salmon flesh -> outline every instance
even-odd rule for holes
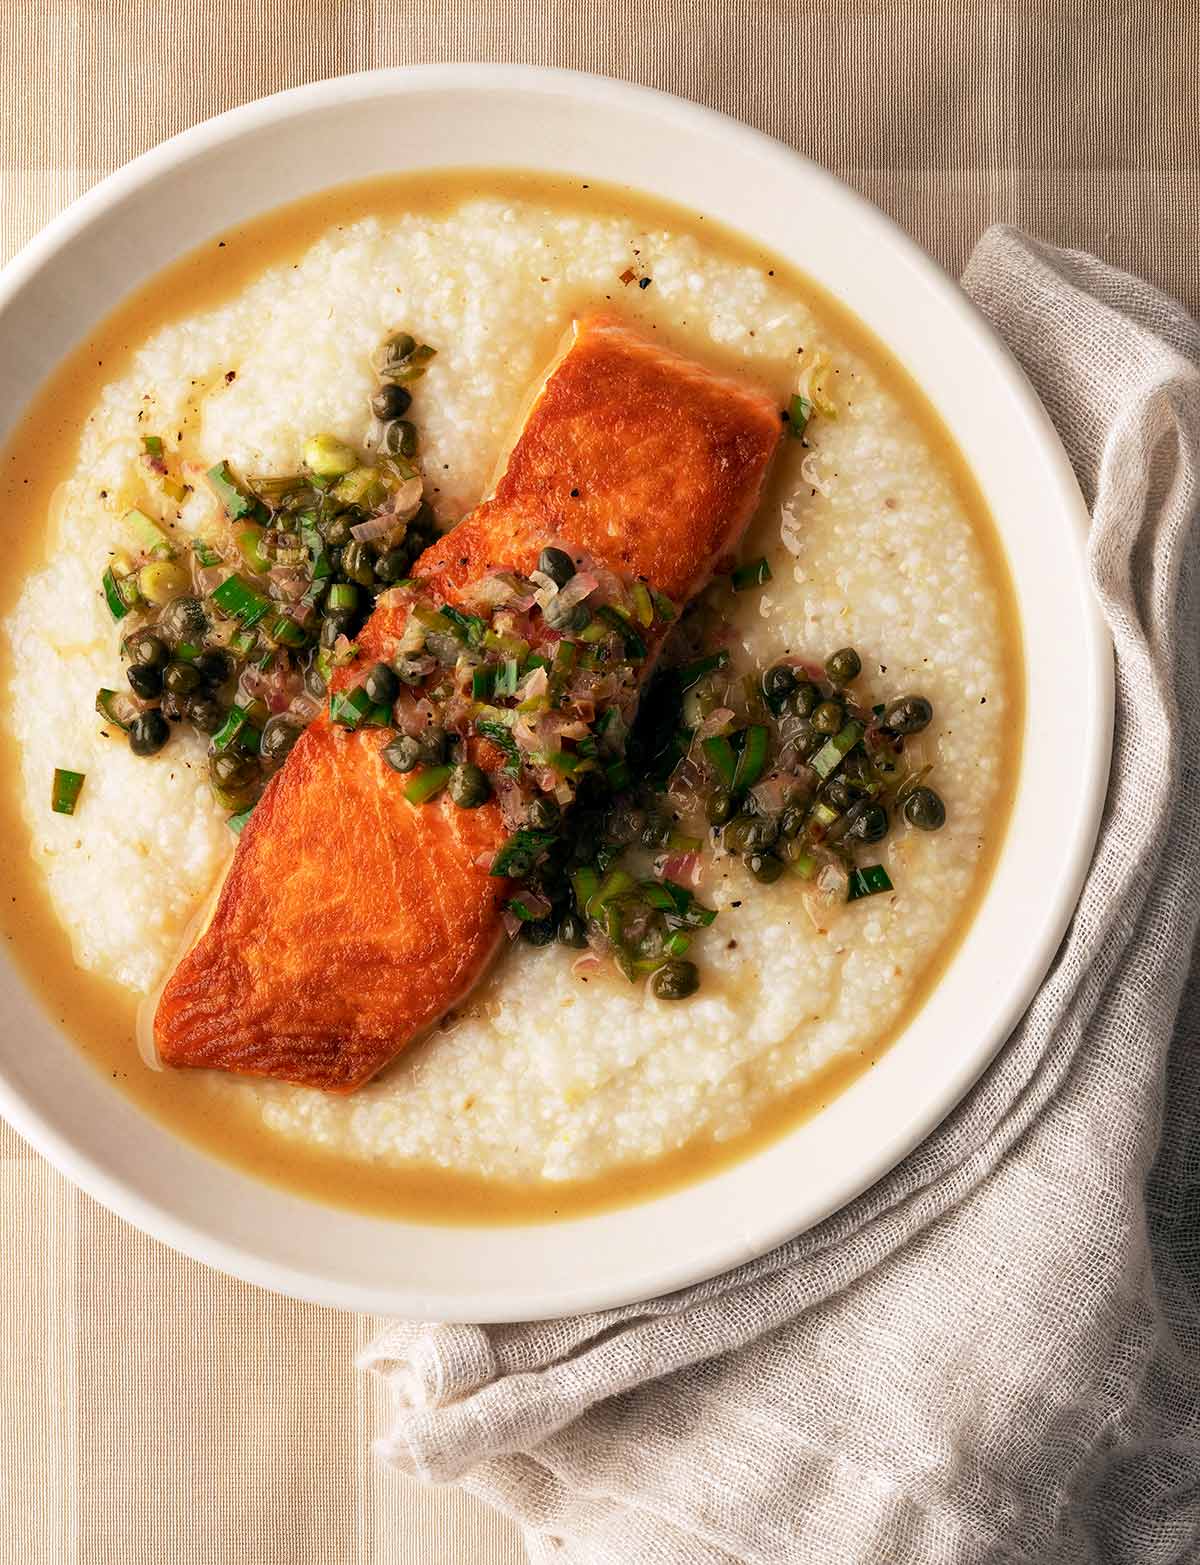
[[[476,809],[460,809],[445,795],[416,806],[379,753],[392,735],[384,729],[346,731],[323,713],[307,727],[247,821],[209,923],[168,979],[153,1020],[158,1057],[170,1066],[224,1069],[340,1092],[358,1088],[469,993],[505,937],[501,915],[512,884],[488,873],[488,858],[508,837],[495,799]],[[704,587],[719,559],[732,553],[757,506],[781,429],[779,405],[766,394],[667,351],[608,317],[576,321],[569,346],[544,381],[493,494],[426,552],[413,569],[433,599],[459,606],[472,585],[496,570],[530,572],[546,542],[581,550],[615,574],[645,580],[679,604]],[[383,596],[359,637],[359,668],[394,655],[409,609]],[[355,677],[344,669],[334,688]]]

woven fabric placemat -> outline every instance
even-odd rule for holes
[[[484,0],[259,0],[0,0],[0,258],[7,258],[54,213],[111,169],[177,130],[243,101],[324,76],[389,64],[472,59],[563,65],[640,80],[725,110],[806,151],[876,202],[954,272],[986,225],[1005,219],[1143,274],[1197,309],[1200,302],[1200,124],[1195,113],[1194,62],[1200,54],[1200,8],[1164,3],[1087,4],[1085,0]],[[0,1430],[0,1563],[11,1565],[459,1565],[516,1565],[524,1556],[514,1528],[462,1496],[405,1485],[373,1472],[367,1447],[381,1412],[351,1362],[377,1322],[288,1302],[215,1274],[146,1239],[81,1196],[0,1123]]]

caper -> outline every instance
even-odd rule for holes
[[[681,959],[672,959],[656,970],[651,979],[650,988],[656,997],[663,1000],[675,1000],[687,998],[696,992],[700,983],[699,971],[693,962]]]
[[[520,933],[523,939],[531,945],[539,947],[549,945],[555,940],[557,932],[557,922],[551,915],[543,918],[524,921],[521,925]]]
[[[374,574],[379,581],[389,585],[404,579],[408,576],[411,564],[411,558],[407,550],[401,546],[388,550],[377,559],[374,565]]]
[[[795,840],[803,831],[806,820],[806,811],[801,807],[789,807],[782,812],[779,823],[779,831],[780,837],[787,841]]]
[[[903,809],[904,818],[911,825],[924,831],[936,831],[944,825],[946,818],[945,804],[938,793],[929,787],[920,786],[913,789],[904,800]]]
[[[924,697],[917,695],[908,695],[892,701],[886,708],[883,719],[884,725],[897,734],[910,735],[924,730],[932,720],[933,710],[931,703]]]
[[[491,787],[485,772],[476,765],[467,763],[455,766],[449,778],[448,789],[452,801],[461,808],[472,809],[481,805],[490,797]]]
[[[412,335],[406,332],[398,332],[385,342],[383,356],[385,371],[388,366],[399,364],[408,359],[416,349],[416,342]]]
[[[418,740],[408,735],[400,734],[391,740],[381,751],[382,758],[391,768],[400,773],[408,773],[415,769],[423,760],[422,748]]]
[[[200,694],[192,697],[185,703],[184,714],[194,727],[202,733],[213,734],[221,727],[225,717],[225,709],[222,704],[212,696]]]
[[[560,588],[573,578],[576,573],[575,565],[569,554],[560,548],[546,547],[541,550],[538,562],[538,570],[549,578]]]
[[[306,441],[303,454],[304,463],[316,476],[327,478],[340,477],[354,469],[359,464],[355,450],[345,442],[330,434],[318,434]]]
[[[768,669],[763,677],[762,684],[765,699],[773,711],[781,711],[788,697],[796,691],[799,682],[793,666],[781,663]]]
[[[447,747],[447,735],[444,729],[435,725],[429,725],[421,734],[418,741],[421,749],[421,758],[424,763],[430,765],[442,764],[445,760]]]
[[[260,743],[260,755],[265,762],[277,765],[284,761],[300,736],[301,728],[294,720],[281,714],[269,719],[262,731]]]
[[[371,401],[371,409],[376,418],[383,422],[401,418],[409,409],[412,399],[411,394],[403,386],[388,383],[381,386]]]
[[[786,703],[786,711],[802,718],[811,718],[820,702],[820,694],[816,686],[808,681],[802,681],[789,696]]]
[[[730,853],[746,854],[768,849],[774,844],[778,836],[778,825],[768,817],[743,814],[736,817],[725,826],[722,836],[723,847]]]
[[[551,628],[565,634],[578,633],[587,628],[591,621],[591,615],[585,603],[578,602],[567,607],[560,606],[557,596],[550,600],[543,611],[544,622]]]
[[[127,679],[135,694],[143,700],[153,700],[161,694],[163,686],[163,673],[161,668],[153,665],[132,663],[127,670]]]
[[[208,617],[200,600],[192,596],[179,596],[166,605],[159,619],[158,628],[168,643],[174,646],[184,642],[201,643],[208,629]]]
[[[858,791],[868,792],[877,781],[874,767],[868,754],[860,747],[854,747],[843,761],[840,774]]]
[[[612,842],[623,845],[632,843],[638,840],[645,825],[646,812],[626,799],[610,810],[606,816],[604,826],[605,834]]]
[[[399,694],[400,682],[394,670],[385,662],[377,662],[368,671],[363,681],[365,691],[374,705],[391,705]]]
[[[421,684],[426,676],[420,665],[422,655],[413,653],[404,653],[399,655],[394,666],[398,678],[405,685],[413,686]]]
[[[781,859],[771,852],[753,852],[745,855],[743,861],[746,867],[757,880],[765,884],[770,884],[777,880],[783,872],[784,865]]]
[[[551,831],[557,828],[561,819],[561,809],[557,801],[552,796],[544,795],[533,799],[526,810],[525,825],[532,829],[544,831]]]
[[[258,773],[257,763],[252,757],[229,751],[224,751],[210,757],[209,764],[210,772],[213,782],[221,787],[233,789],[245,786],[254,780]]]
[[[707,798],[705,804],[706,817],[710,824],[717,826],[723,825],[730,820],[735,807],[733,795],[728,788],[719,786],[714,788]]]
[[[351,540],[351,516],[345,513],[338,513],[328,517],[321,522],[318,529],[329,548],[341,548]]]
[[[151,667],[161,668],[168,660],[168,650],[163,640],[151,631],[143,630],[133,634],[125,643],[125,652],[133,663]]]
[[[844,711],[841,705],[834,701],[822,701],[812,713],[811,722],[816,733],[828,736],[839,732],[844,723]]]
[[[163,674],[163,685],[172,694],[178,697],[188,696],[198,689],[203,682],[202,677],[191,662],[173,661],[168,664]]]
[[[152,709],[135,718],[130,728],[129,735],[130,748],[134,754],[143,757],[152,756],[162,749],[170,736],[170,730],[167,722],[160,712]]]
[[[149,603],[159,606],[166,604],[177,595],[186,591],[190,584],[189,572],[181,566],[168,561],[151,561],[139,570],[137,578],[138,590]]]
[[[882,840],[888,834],[890,823],[885,807],[874,801],[861,801],[852,808],[847,818],[848,822],[844,836],[851,841],[869,844]]]
[[[373,561],[367,544],[360,540],[352,539],[343,550],[341,565],[341,572],[348,580],[364,586],[370,585],[374,579]]]
[[[417,430],[413,423],[404,419],[395,419],[384,424],[380,439],[381,448],[390,455],[409,457],[415,453],[417,445]]]
[[[648,817],[642,830],[640,839],[643,846],[652,849],[659,849],[666,846],[670,837],[672,828],[670,822],[661,816],[652,814]]]
[[[558,941],[565,946],[575,949],[581,949],[587,946],[587,933],[585,920],[574,912],[568,911],[559,920],[557,934]]]
[[[822,797],[829,805],[840,813],[849,809],[855,801],[856,795],[849,782],[843,775],[837,774],[826,782],[821,791]]]
[[[231,677],[234,670],[233,661],[227,653],[218,649],[203,651],[193,661],[192,665],[197,671],[206,685],[215,688],[225,684]]]
[[[856,649],[852,647],[845,647],[834,652],[827,658],[824,666],[826,674],[832,683],[839,686],[847,685],[857,679],[862,669],[861,659]]]

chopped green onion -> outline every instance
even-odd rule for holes
[[[264,624],[263,629],[269,640],[278,645],[293,648],[305,647],[309,639],[306,630],[287,614],[279,613]]]
[[[223,461],[207,471],[207,478],[230,519],[235,521],[256,515],[259,510],[258,502],[245,493],[233,475],[227,461]]]
[[[627,619],[618,609],[611,605],[602,605],[598,610],[598,617],[621,635],[626,656],[634,660],[643,660],[647,655],[647,645],[632,627]]]
[[[474,727],[477,734],[493,743],[505,756],[505,771],[512,775],[519,774],[521,762],[519,749],[506,723],[501,720],[480,716],[475,719]]]
[[[589,900],[586,909],[588,916],[596,917],[605,906],[616,898],[623,895],[634,888],[635,882],[632,876],[625,871],[615,867],[608,872],[603,882]]]
[[[212,595],[212,602],[221,612],[229,617],[239,619],[245,629],[258,623],[271,608],[271,600],[257,588],[234,575],[217,587]]]
[[[227,825],[239,837],[243,829],[253,812],[253,805],[246,809],[230,816],[227,821]]]
[[[251,723],[249,711],[236,703],[231,708],[222,726],[213,736],[212,747],[215,752],[222,752],[235,745],[252,753],[257,753],[261,736],[260,731]]]
[[[802,395],[796,394],[791,397],[789,404],[789,434],[795,438],[801,438],[805,432],[807,423],[812,413],[812,404]]]
[[[262,550],[263,528],[256,523],[252,523],[238,530],[234,539],[245,566],[257,575],[265,574],[270,570],[271,562]]]
[[[814,855],[806,851],[801,851],[791,862],[792,872],[804,880],[811,880],[817,874],[818,862]]]
[[[576,648],[575,643],[569,640],[561,640],[556,648],[553,663],[553,671],[557,674],[565,675],[574,671],[576,664]]]
[[[658,618],[666,622],[672,622],[677,616],[677,608],[670,598],[655,589],[651,589],[651,593],[654,603]]]
[[[201,645],[189,642],[180,642],[176,647],[173,654],[174,659],[178,661],[192,662],[199,656],[203,649]]]
[[[448,617],[428,603],[418,602],[412,610],[413,616],[425,630],[444,635],[455,633]]]
[[[324,539],[314,523],[303,523],[300,530],[301,541],[308,552],[311,579],[313,583],[326,580],[332,573],[333,567]]]
[[[161,457],[163,453],[163,442],[160,437],[152,435],[143,436],[143,447],[146,454],[152,457]]]
[[[541,915],[534,913],[521,897],[515,897],[508,900],[505,907],[523,922],[531,922]]]
[[[203,540],[197,539],[192,542],[193,553],[198,564],[203,568],[211,568],[221,563],[222,557],[213,546]]]
[[[681,957],[685,955],[690,945],[691,937],[687,932],[681,930],[673,933],[664,944],[664,955],[671,957]]]
[[[328,606],[331,611],[339,611],[352,610],[357,607],[359,599],[359,589],[354,583],[344,582],[339,582],[332,585],[329,592]]]
[[[581,770],[592,769],[592,763],[576,754],[562,750],[545,754],[543,763],[563,777],[569,777]]]
[[[599,877],[595,869],[589,866],[584,866],[570,873],[577,907],[581,914],[586,914],[588,904],[599,888]]]
[[[134,533],[142,549],[158,558],[169,558],[173,553],[173,547],[169,539],[156,522],[139,509],[133,508],[125,513],[123,521]]]
[[[772,573],[765,556],[738,567],[732,573],[731,580],[733,591],[741,591],[765,584],[772,579]]]
[[[648,628],[653,624],[655,614],[654,605],[650,592],[645,584],[635,581],[631,590],[634,616],[641,625]]]
[[[127,732],[136,714],[131,699],[111,689],[101,688],[97,693],[96,709],[104,719]],[[125,716],[120,715],[125,711]]]
[[[839,819],[839,812],[822,800],[818,800],[811,809],[811,820],[820,827],[828,827]]]
[[[824,780],[829,777],[861,739],[864,731],[861,723],[852,719],[835,735],[830,737],[809,763],[820,778]]]
[[[768,729],[760,725],[753,725],[743,730],[744,737],[732,785],[734,792],[745,792],[757,782],[765,769],[769,737]]]
[[[516,636],[498,633],[490,628],[484,632],[483,645],[486,650],[499,653],[507,657],[524,658],[530,650],[528,641]]]
[[[108,608],[115,621],[125,617],[139,596],[135,582],[130,578],[125,578],[119,584],[110,566],[104,572],[102,578],[102,586]],[[124,588],[131,591],[131,600],[127,601]]]
[[[496,669],[494,679],[494,692],[496,696],[511,696],[515,695],[520,676],[520,666],[516,657],[506,657],[500,666]]]
[[[405,797],[411,804],[420,805],[429,801],[444,789],[450,778],[453,769],[449,764],[424,768],[405,786]]]
[[[472,676],[472,695],[474,699],[489,702],[495,691],[495,685],[498,672],[494,666],[484,666],[474,670]]]
[[[702,741],[702,751],[713,766],[724,785],[728,788],[733,788],[738,762],[728,738],[720,736],[712,736]]]
[[[339,726],[352,730],[358,728],[366,718],[371,710],[373,704],[364,687],[360,685],[351,690],[337,693],[331,697],[329,712],[331,722]]]
[[[73,815],[81,791],[85,780],[85,774],[69,770],[56,768],[53,775],[51,799],[52,812]]]
[[[707,675],[729,665],[730,657],[728,650],[723,649],[715,653],[699,659],[678,669],[678,675],[681,689],[685,691]]]
[[[702,839],[687,835],[673,830],[668,837],[667,847],[670,852],[684,854],[698,852],[702,846]]]
[[[484,620],[473,614],[464,613],[446,603],[441,610],[443,617],[450,622],[456,633],[472,648],[477,648],[482,645],[486,625]]]
[[[893,890],[893,885],[887,872],[881,865],[871,865],[852,870],[849,879],[847,900],[852,901],[860,898]]]
[[[523,828],[515,832],[499,850],[493,859],[489,872],[491,876],[509,878],[522,878],[529,873],[538,858],[555,840],[555,833]]]

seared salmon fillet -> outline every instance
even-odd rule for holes
[[[508,837],[496,802],[462,810],[445,796],[415,807],[379,753],[391,736],[386,730],[346,731],[323,713],[308,726],[246,823],[210,922],[167,981],[153,1022],[157,1052],[168,1065],[232,1070],[342,1092],[358,1087],[467,994],[485,970],[503,937],[502,910],[511,883],[488,874],[488,856]],[[666,351],[609,317],[577,321],[570,345],[548,373],[493,494],[422,556],[414,569],[435,599],[458,606],[469,588],[496,569],[529,572],[547,541],[580,550],[613,572],[644,579],[679,603],[703,587],[720,557],[731,553],[755,510],[781,427],[778,405],[767,395]],[[359,637],[359,665],[394,655],[409,608],[384,596]],[[340,689],[356,676],[352,667],[334,681]],[[480,764],[496,764],[478,741]]]

